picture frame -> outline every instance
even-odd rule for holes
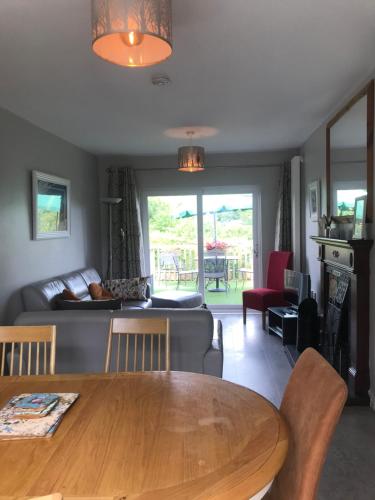
[[[368,196],[364,195],[356,198],[355,201],[353,220],[353,232],[352,239],[366,239],[366,217],[367,201],[367,197]]]
[[[71,185],[70,180],[34,170],[32,173],[32,184],[33,240],[40,240],[58,238],[66,238],[70,236],[70,191]]]
[[[320,182],[321,181],[317,180],[310,183],[308,187],[308,198],[309,202],[310,220],[314,222],[318,222],[320,217]]]

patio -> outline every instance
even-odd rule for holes
[[[228,281],[229,286],[227,292],[211,292],[206,288],[204,302],[210,305],[242,305],[242,290],[250,289],[253,288],[253,284],[252,280],[247,280],[243,281],[242,279],[237,281],[237,289],[236,286],[236,280],[234,279]],[[167,291],[172,291],[177,289],[178,280],[162,281],[154,280],[154,292]],[[187,280],[179,283],[178,290],[187,291],[197,291],[197,288],[195,280]],[[212,284],[208,287],[211,288]]]

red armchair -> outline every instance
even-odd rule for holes
[[[284,269],[292,269],[293,263],[293,252],[279,251],[273,251],[269,254],[267,273],[267,288],[259,288],[251,290],[243,291],[243,321],[246,325],[246,312],[247,308],[257,310],[262,312],[262,323],[264,331],[266,326],[266,312],[269,307],[274,307],[287,305],[284,299]]]

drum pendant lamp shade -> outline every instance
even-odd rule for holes
[[[190,140],[190,145],[181,147],[178,150],[178,170],[182,172],[197,172],[202,171],[206,168],[204,167],[205,159],[205,149],[200,146],[194,146],[192,140],[194,134],[194,130],[188,130],[186,133]]]
[[[204,169],[205,152],[203,147],[195,146],[187,146],[185,147],[180,147],[178,151],[178,170],[184,172],[194,172],[203,171]]]
[[[114,64],[127,67],[141,67],[150,66],[162,62],[172,54],[172,15],[171,0],[91,0],[92,6],[92,49],[96,55]]]

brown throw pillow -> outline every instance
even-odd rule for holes
[[[80,301],[79,297],[76,296],[72,291],[68,289],[64,289],[62,293],[62,296],[63,300],[69,300]]]
[[[89,292],[93,300],[113,299],[111,298],[113,298],[112,294],[97,283],[91,283],[89,286]]]

